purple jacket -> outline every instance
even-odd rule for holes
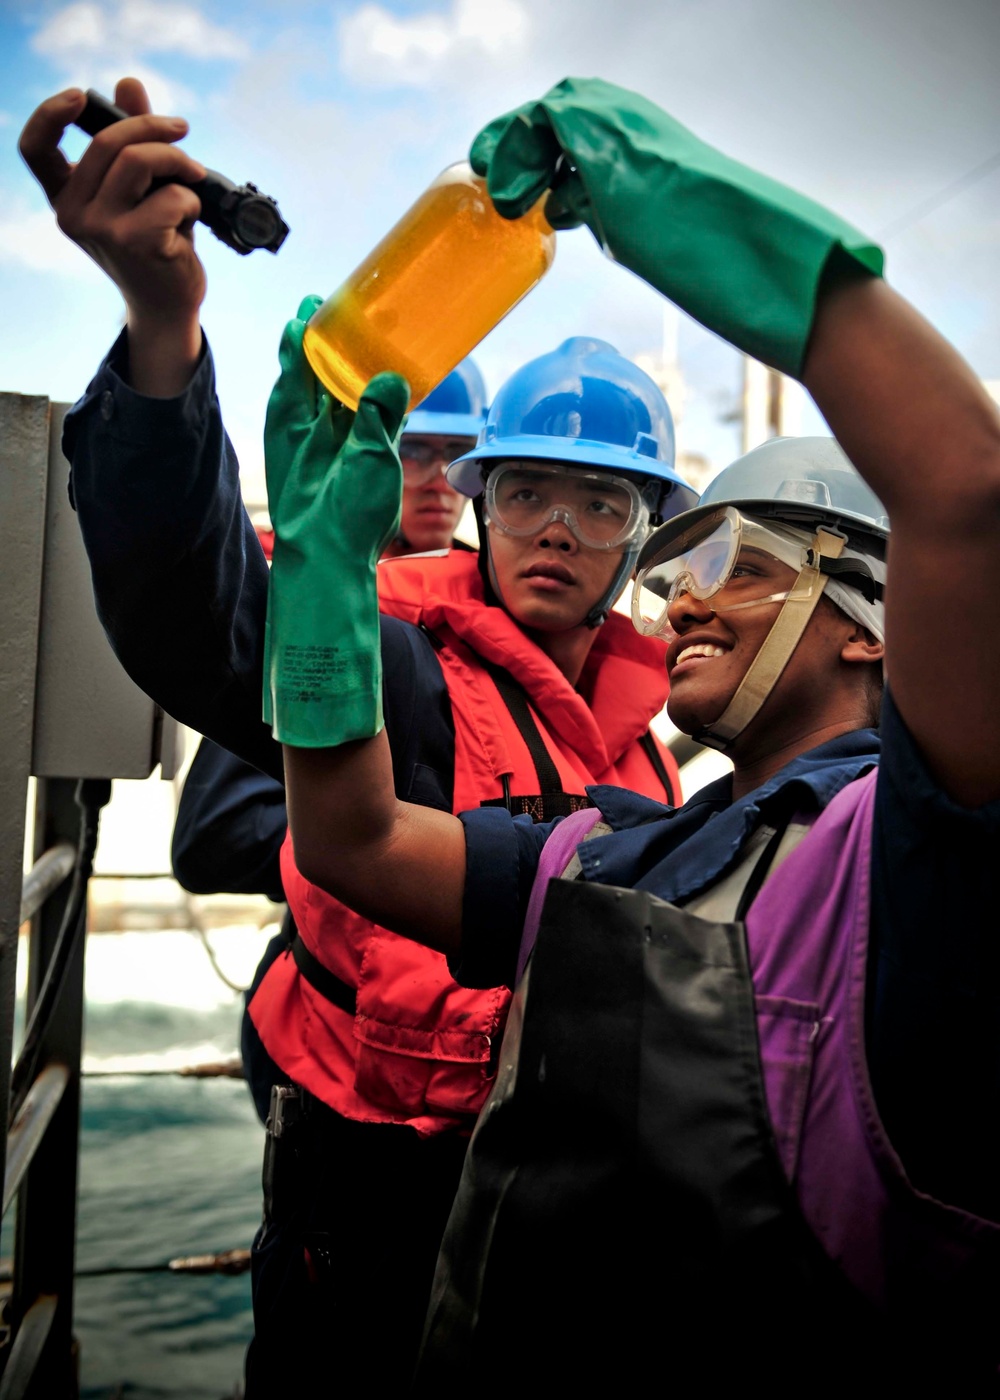
[[[1000,1247],[1000,1226],[915,1191],[882,1126],[870,1086],[864,1050],[864,1013],[868,939],[872,824],[877,772],[873,771],[844,788],[818,818],[808,836],[766,882],[746,917],[746,932],[767,1104],[780,1159],[808,1228],[855,1289],[881,1310],[925,1290],[946,1293],[960,1284]],[[532,947],[549,880],[561,872],[601,814],[591,808],[562,821],[545,845],[528,909],[520,959],[522,968]]]

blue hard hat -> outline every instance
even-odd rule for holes
[[[673,419],[666,400],[652,378],[605,341],[576,336],[563,342],[557,349],[525,364],[504,383],[491,407],[475,448],[451,464],[446,475],[451,486],[471,497],[483,490],[482,465],[496,459],[555,461],[575,466],[609,470],[661,484],[652,511],[667,516],[696,505],[698,495],[674,470],[675,451]]]
[[[471,358],[465,358],[409,415],[404,432],[425,435],[478,437],[484,422],[486,411],[486,389],[481,373]]]

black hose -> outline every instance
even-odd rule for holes
[[[61,994],[73,953],[85,932],[87,891],[96,849],[101,810],[111,798],[111,781],[107,779],[80,779],[76,786],[74,798],[81,811],[80,833],[72,884],[59,930],[43,981],[29,1019],[19,1057],[12,1070],[9,1118],[10,1125],[22,1107],[35,1078],[39,1053]]]
[[[107,1266],[74,1270],[74,1278],[96,1278],[132,1274],[154,1274],[158,1273],[233,1276],[248,1272],[251,1265],[250,1250],[241,1248],[215,1254],[188,1256],[151,1264]]]
[[[74,1279],[99,1278],[132,1274],[170,1274],[235,1276],[249,1271],[251,1264],[251,1250],[244,1248],[236,1248],[214,1254],[185,1256],[150,1264],[111,1265],[74,1269]],[[9,1283],[13,1277],[12,1260],[0,1260],[0,1283]]]

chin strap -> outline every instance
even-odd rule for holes
[[[486,582],[496,601],[504,611],[508,611],[501,593],[489,545],[488,531],[484,531],[481,541],[481,558],[485,556],[487,572]]]
[[[725,711],[719,719],[693,736],[696,741],[714,749],[725,752],[756,716],[777,682],[797,646],[825,588],[827,577],[821,570],[823,560],[836,560],[846,545],[846,536],[820,526],[790,595],[785,601],[772,627]]]
[[[584,624],[590,629],[595,629],[605,622],[615,602],[632,575],[640,552],[637,546],[626,551],[611,583],[602,598],[597,602],[584,619]]]

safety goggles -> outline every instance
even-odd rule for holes
[[[408,485],[421,486],[429,483],[446,470],[449,465],[474,447],[477,439],[470,437],[449,439],[429,437],[423,438],[404,435],[400,443],[400,454],[405,480]]]
[[[804,547],[796,551],[800,557],[793,563],[789,542],[732,507],[725,507],[698,520],[670,541],[668,557],[655,558],[639,573],[632,590],[632,618],[636,629],[644,635],[672,636],[669,608],[682,593],[704,602],[712,600],[712,612],[719,613],[812,596],[812,584],[796,581],[792,588],[775,592],[763,556],[769,556],[800,572],[810,551]]]
[[[593,549],[611,550],[645,537],[650,516],[636,485],[627,479],[566,465],[519,461],[502,463],[491,470],[485,488],[484,510],[487,521],[499,532],[514,537],[532,537],[553,522],[561,521],[581,543]]]

